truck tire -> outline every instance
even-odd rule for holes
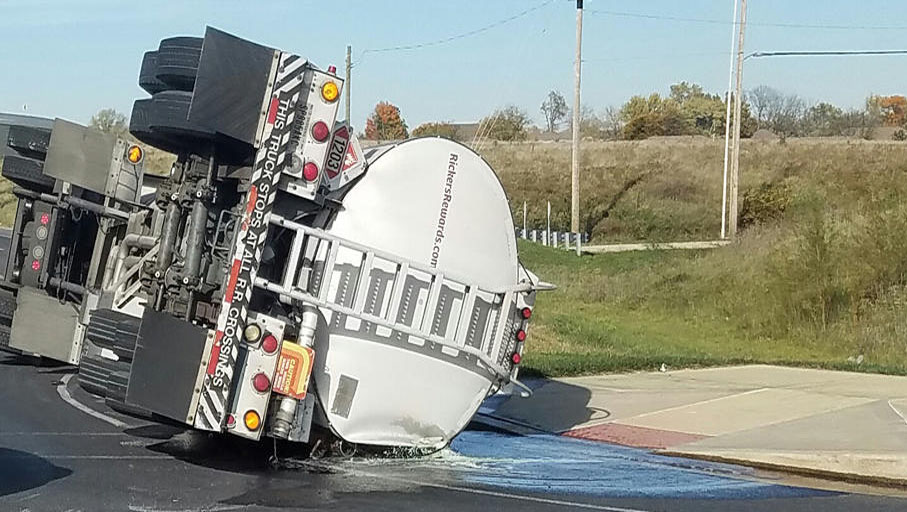
[[[7,325],[0,324],[0,351],[17,355],[21,355],[21,351],[13,348],[9,346],[10,340],[11,331],[11,327]]]
[[[106,398],[108,402],[120,403],[125,404],[126,395],[128,386],[129,375],[129,371],[116,371],[111,373],[108,380]]]
[[[113,372],[109,378],[105,400],[105,404],[112,409],[118,412],[128,415],[144,419],[151,419],[153,414],[144,409],[126,403],[126,396],[129,378],[129,370]]]
[[[107,396],[108,392],[108,383],[113,372],[116,370],[117,362],[108,360],[102,357],[94,355],[83,355],[79,364],[78,378],[80,386],[89,393],[103,398]]]
[[[0,173],[5,178],[27,189],[38,191],[51,191],[55,183],[55,179],[49,176],[43,175],[43,161],[20,156],[8,156],[3,159],[3,164]]]
[[[21,351],[9,347],[11,330],[11,325],[17,304],[15,296],[10,292],[6,290],[0,290],[0,350],[20,355]]]
[[[16,297],[9,291],[0,289],[0,324],[7,323],[5,324],[10,324],[16,309],[17,305]]]
[[[141,323],[141,319],[115,311],[107,309],[93,311],[84,337],[99,350],[107,349],[113,352],[119,358],[119,362],[129,364],[133,359]]]
[[[150,99],[137,100],[134,105],[130,122],[130,132],[141,141],[169,152],[179,153],[183,150],[212,142],[214,138],[214,132],[188,121],[188,114],[192,96],[190,92],[168,90],[156,94]]]
[[[111,350],[119,357],[121,361],[127,361],[131,362],[134,358],[135,350],[139,334],[139,330],[141,323],[141,319],[127,316],[128,318],[120,322],[117,329],[117,333]]]
[[[145,53],[143,59],[139,77],[139,86],[144,90],[152,95],[167,89],[167,85],[157,78],[158,69],[157,62],[157,51],[150,51]]]
[[[45,129],[13,125],[9,127],[7,141],[7,145],[23,156],[44,160],[50,143],[51,131]]]
[[[191,92],[194,87],[200,59],[203,39],[195,37],[173,37],[161,41],[156,57],[156,78],[173,90]]]

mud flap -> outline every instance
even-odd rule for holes
[[[181,422],[193,423],[198,399],[198,389],[201,376],[205,373],[211,340],[208,330],[167,314],[148,309],[144,314],[137,343],[126,395],[126,403]]]
[[[73,334],[77,324],[78,312],[71,303],[61,303],[57,298],[49,296],[42,291],[27,287],[21,287],[17,296],[17,307],[12,322],[9,347],[29,353],[68,363],[76,363],[78,355],[73,353]]]

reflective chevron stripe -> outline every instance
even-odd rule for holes
[[[306,61],[298,56],[281,53],[273,76],[275,85],[270,92],[270,100],[260,146],[257,151],[242,221],[233,239],[233,260],[224,285],[225,294],[222,300],[216,327],[217,333],[200,398],[194,426],[200,429],[218,431],[223,429],[238,353],[238,348],[245,325],[254,282],[258,269],[279,179],[286,165],[294,119],[294,110],[304,89],[304,74],[307,70]]]

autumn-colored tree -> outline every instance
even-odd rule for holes
[[[457,127],[452,124],[447,122],[428,122],[420,125],[412,131],[412,136],[417,137],[436,136],[454,140],[458,139]]]
[[[900,95],[893,95],[889,96],[871,96],[867,102],[869,109],[877,108],[881,117],[883,124],[887,126],[903,126],[907,120],[907,97]]]
[[[373,112],[368,118],[366,124],[365,133],[366,139],[377,140],[399,140],[408,138],[408,128],[400,113],[400,109],[396,106],[386,101],[382,101],[377,104]]]

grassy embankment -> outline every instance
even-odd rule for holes
[[[15,219],[16,205],[16,198],[11,193],[13,184],[0,176],[0,226],[8,227],[12,225]],[[0,167],[2,167],[3,157],[4,156],[0,155]]]
[[[744,145],[741,167],[741,192],[747,196],[742,207],[747,224],[734,245],[711,251],[629,253],[580,257],[532,244],[520,244],[524,264],[560,289],[539,295],[525,365],[539,374],[562,375],[658,368],[664,362],[669,368],[759,362],[907,374],[907,145],[837,141],[792,141],[787,144],[750,142]],[[720,201],[721,144],[664,142],[596,144],[584,156],[583,194],[587,205],[608,203],[634,173],[652,173],[625,194],[592,232],[598,241],[713,239],[719,228],[716,206]],[[500,174],[517,211],[522,209],[522,200],[568,204],[569,146],[537,146],[529,152],[502,145],[485,152]]]

